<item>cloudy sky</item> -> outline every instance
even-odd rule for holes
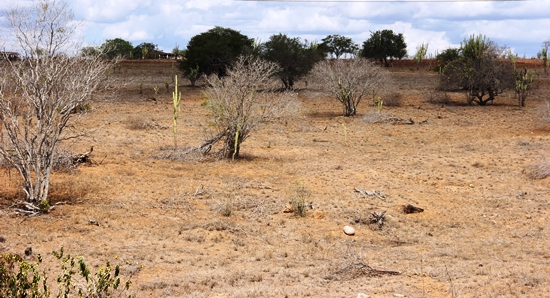
[[[457,47],[463,39],[473,34],[482,34],[502,45],[508,46],[521,57],[533,57],[540,51],[543,41],[550,39],[550,0],[502,1],[480,1],[426,0],[422,1],[362,0],[274,1],[198,0],[67,0],[77,19],[83,23],[82,30],[86,44],[99,45],[108,39],[121,38],[131,42],[134,46],[144,42],[151,42],[158,45],[160,49],[170,52],[177,44],[181,50],[185,48],[190,38],[217,26],[227,27],[239,31],[246,36],[265,42],[271,35],[281,33],[311,41],[319,41],[330,33],[350,37],[359,45],[369,38],[372,31],[390,29],[405,36],[409,55],[414,55],[417,46],[423,43],[429,43],[429,53],[434,54],[449,47]],[[6,10],[15,5],[23,6],[30,1],[13,0],[8,4],[4,0],[0,6],[0,10]],[[0,28],[7,25],[5,19],[0,19]]]

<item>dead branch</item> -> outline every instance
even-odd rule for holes
[[[84,163],[91,163],[91,160],[89,156],[93,151],[93,146],[91,146],[90,150],[89,150],[82,154],[73,155],[71,158],[71,161],[73,166],[77,166]]]
[[[356,192],[364,196],[374,196],[380,199],[384,200],[386,196],[386,194],[380,191],[375,190],[371,191],[364,190],[357,188],[355,188],[355,192]]]
[[[414,206],[410,204],[408,204],[403,206],[403,210],[405,214],[418,213],[420,213],[424,211],[424,209]]]

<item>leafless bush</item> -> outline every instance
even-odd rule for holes
[[[379,96],[388,77],[387,71],[379,66],[363,58],[355,58],[344,60],[327,60],[317,63],[312,72],[309,80],[314,88],[321,90],[327,95],[336,99],[341,102],[345,116],[352,116],[356,115],[357,107],[362,99],[367,98],[367,100],[374,99]]]
[[[426,99],[425,100],[426,102],[434,104],[449,104],[451,100],[450,96],[445,92],[440,90],[431,90],[428,94]]]
[[[65,128],[72,127],[82,114],[72,113],[76,108],[85,106],[91,95],[105,78],[104,74],[112,63],[101,60],[100,55],[83,57],[75,53],[79,46],[71,41],[77,28],[72,19],[72,13],[64,2],[44,0],[37,0],[31,8],[15,9],[6,14],[11,27],[11,31],[23,55],[26,59],[22,61],[12,61],[3,64],[0,95],[0,120],[2,127],[0,134],[0,155],[17,170],[23,179],[23,189],[26,195],[27,207],[47,200],[51,171],[54,165],[55,150],[59,141],[77,136],[68,134]]]
[[[288,112],[295,97],[295,93],[288,91],[278,91],[278,84],[271,77],[280,69],[277,64],[248,56],[241,56],[225,77],[213,76],[208,77],[209,85],[204,92],[206,105],[212,113],[213,121],[216,125],[218,133],[210,142],[209,147],[221,140],[223,145],[219,156],[223,158],[238,158],[241,144],[248,138],[250,134],[258,125],[275,119]]]
[[[401,106],[403,98],[403,96],[399,93],[395,91],[384,90],[380,97],[383,101],[383,105],[386,106],[397,107]]]

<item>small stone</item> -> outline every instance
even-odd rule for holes
[[[343,230],[346,235],[353,236],[355,233],[355,229],[353,227],[349,226],[344,226]]]

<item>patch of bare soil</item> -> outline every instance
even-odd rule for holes
[[[175,161],[157,158],[173,148],[171,91],[174,69],[171,62],[125,62],[112,73],[121,90],[97,96],[82,127],[101,127],[98,131],[70,145],[74,152],[84,152],[93,146],[93,166],[80,166],[78,173],[57,173],[52,177],[54,201],[63,203],[48,215],[31,218],[15,216],[9,206],[19,180],[14,172],[0,171],[0,201],[3,207],[0,211],[0,251],[22,254],[28,246],[44,257],[45,266],[56,263],[50,252],[63,246],[68,253],[82,256],[95,266],[116,258],[124,263],[123,274],[134,273],[132,291],[138,297],[539,297],[550,293],[550,179],[531,180],[524,170],[548,155],[550,147],[550,131],[540,117],[548,110],[549,78],[541,74],[539,88],[527,101],[527,108],[518,109],[512,94],[503,96],[487,107],[463,105],[463,97],[450,95],[450,104],[428,103],[437,75],[426,70],[393,69],[394,93],[401,95],[401,105],[382,108],[381,113],[367,102],[360,104],[358,117],[342,118],[338,101],[313,95],[306,88],[300,92],[300,114],[263,126],[241,145],[242,159],[234,161]],[[205,137],[209,113],[201,106],[200,89],[185,86],[177,137],[181,147],[198,145]],[[313,204],[304,218],[283,211],[298,196]],[[405,214],[404,205],[422,208],[423,212]],[[354,237],[343,234],[345,224],[355,228]]]

